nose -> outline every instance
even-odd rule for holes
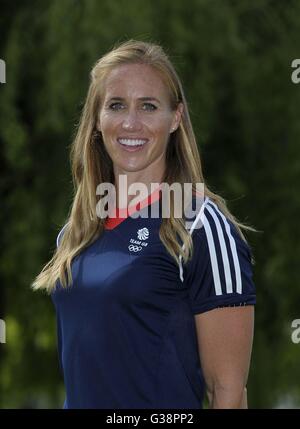
[[[125,130],[140,130],[142,125],[137,113],[134,109],[132,109],[127,111],[123,120],[122,127]]]

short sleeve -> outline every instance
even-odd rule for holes
[[[256,296],[255,287],[252,276],[251,250],[248,244],[243,240],[234,224],[219,210],[218,206],[209,199],[201,213],[201,228],[195,229],[192,233],[194,248],[192,259],[184,266],[184,282],[187,288],[193,314],[200,313],[219,307],[229,306],[252,305],[256,304]]]

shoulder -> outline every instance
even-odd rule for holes
[[[231,271],[235,272],[239,280],[241,270],[249,271],[252,259],[252,255],[250,247],[246,241],[241,235],[237,227],[220,209],[208,196],[204,201],[193,220],[189,226],[189,231],[192,236],[194,247],[194,255],[190,264],[200,265],[201,269],[206,269],[207,264],[210,266],[215,279],[219,279],[219,272],[228,278]]]
[[[192,301],[193,309],[197,312],[205,311],[219,306],[253,304],[255,303],[255,286],[252,278],[251,255],[249,246],[240,233],[237,227],[210,198],[206,198],[194,219],[190,229],[194,246],[193,255],[185,267],[183,279],[188,287]]]
[[[224,248],[229,245],[231,249],[238,245],[250,251],[249,245],[247,243],[242,237],[237,227],[221,210],[216,203],[212,201],[208,196],[203,200],[198,202],[196,213],[186,224],[187,228],[196,241],[205,239],[208,246],[212,249],[213,246],[218,246]]]

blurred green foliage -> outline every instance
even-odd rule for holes
[[[248,390],[250,407],[267,408],[286,403],[300,404],[300,345],[291,343],[291,321],[300,317],[299,294],[300,263],[300,230],[297,226],[300,209],[300,122],[297,115],[300,110],[300,86],[291,82],[291,61],[300,56],[300,2],[296,0],[281,2],[273,0],[191,0],[187,3],[181,0],[150,1],[132,0],[44,0],[0,1],[0,57],[6,61],[6,84],[0,85],[0,128],[1,204],[0,317],[6,320],[7,342],[0,345],[0,407],[17,408],[62,407],[64,396],[62,380],[58,367],[54,310],[50,298],[44,294],[31,292],[29,285],[54,251],[56,235],[66,216],[72,199],[72,187],[68,157],[71,144],[89,83],[89,71],[98,58],[119,42],[131,38],[162,43],[182,79],[201,153],[205,175],[212,189],[227,199],[229,207],[238,218],[263,232],[247,234],[256,259],[254,271],[257,289],[256,328]]]

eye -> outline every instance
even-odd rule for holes
[[[112,103],[109,107],[110,109],[115,110],[119,110],[119,108],[118,107],[116,108],[115,106],[121,106],[122,104],[118,102],[114,103]]]
[[[154,104],[150,103],[144,103],[143,106],[143,110],[149,111],[153,111],[157,109],[157,108]],[[118,102],[116,102],[109,105],[109,109],[110,109],[114,111],[120,110],[120,106],[123,106],[122,103]]]
[[[151,103],[144,103],[145,104],[142,106],[147,106],[147,109],[145,110],[153,111],[157,109],[157,107]]]

